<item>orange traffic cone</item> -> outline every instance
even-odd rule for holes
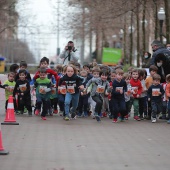
[[[2,140],[1,127],[0,128],[0,155],[6,155],[10,153],[3,148]]]
[[[8,101],[7,109],[6,114],[6,115],[5,119],[3,123],[0,124],[4,125],[19,125],[19,123],[17,123],[15,118],[14,109],[13,97],[14,96],[10,95]]]

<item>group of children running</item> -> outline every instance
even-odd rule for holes
[[[101,66],[96,63],[83,65],[82,69],[79,63],[69,63],[67,66],[57,65],[55,69],[49,69],[49,60],[47,57],[43,57],[40,61],[38,70],[32,78],[27,70],[27,64],[25,61],[21,61],[19,66],[11,67],[10,71],[8,74],[8,79],[0,87],[5,89],[6,102],[5,109],[7,109],[9,96],[13,94],[14,102],[14,107],[16,114],[23,114],[25,109],[28,111],[28,115],[32,116],[33,112],[36,116],[41,115],[42,120],[46,120],[47,115],[59,114],[61,116],[67,121],[71,118],[91,116],[99,122],[101,121],[101,117],[108,117],[114,121],[111,122],[115,123],[119,121],[123,121],[129,117],[131,113],[132,105],[134,110],[134,114],[133,119],[137,121],[145,119],[151,120],[153,123],[157,122],[158,114],[162,116],[158,118],[167,119],[167,123],[170,123],[170,104],[169,100],[170,96],[170,73],[166,77],[166,83],[160,84],[161,77],[157,74],[157,66],[151,65],[149,69],[150,74],[148,77],[145,69],[129,68],[128,72],[124,72],[121,66],[110,68],[107,66]],[[32,97],[31,93],[35,90],[36,99],[34,112],[32,109]]]

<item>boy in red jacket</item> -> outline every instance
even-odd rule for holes
[[[130,82],[132,89],[132,96],[130,104],[134,106],[134,120],[140,121],[140,119],[138,115],[139,113],[139,103],[138,99],[142,91],[142,86],[140,80],[138,79],[139,77],[138,69],[133,69],[132,72],[132,77],[130,81]]]

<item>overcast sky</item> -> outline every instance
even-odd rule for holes
[[[41,57],[45,56],[50,57],[55,55],[56,54],[57,42],[57,35],[55,30],[54,32],[54,22],[55,24],[57,20],[57,16],[55,13],[58,11],[53,9],[55,5],[57,8],[57,4],[58,0],[19,0],[19,2],[17,8],[20,16],[19,25],[22,25],[23,23],[27,25],[26,27],[19,27],[19,31],[18,32],[19,36],[18,37],[24,41],[29,42],[29,45],[32,50],[37,58],[38,61]],[[60,32],[60,41],[59,46],[62,50],[66,44],[67,40]],[[67,2],[66,1],[66,0],[59,0],[60,2],[60,12],[63,7],[63,3]],[[39,50],[41,53],[41,55],[38,55]],[[63,13],[62,12],[59,14],[61,15]]]

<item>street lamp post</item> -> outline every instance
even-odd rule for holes
[[[122,49],[123,45],[122,43],[124,31],[122,30],[124,29],[120,29],[119,35],[120,41],[120,46]]]
[[[159,12],[158,10],[158,17],[160,24],[160,38],[161,44],[163,42],[162,35],[164,34],[162,32],[163,22],[165,19],[165,12],[163,8],[160,8]]]

